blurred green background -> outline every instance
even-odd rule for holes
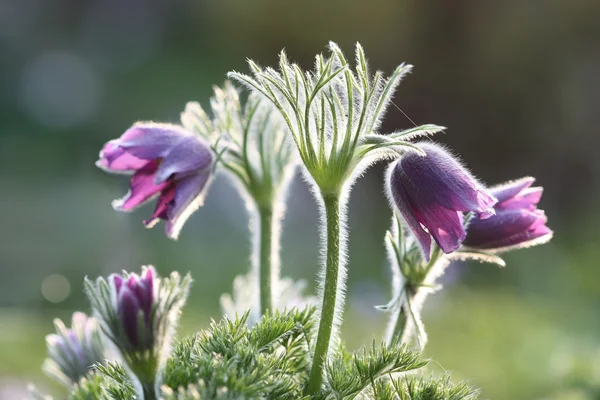
[[[232,2],[112,0],[0,0],[0,273],[0,399],[22,399],[27,381],[45,389],[51,385],[39,369],[45,355],[44,335],[52,331],[52,317],[69,318],[74,309],[89,311],[82,289],[82,279],[151,263],[161,271],[191,271],[196,279],[182,328],[186,333],[206,326],[211,317],[219,318],[218,297],[230,289],[234,275],[248,270],[248,222],[243,203],[226,179],[217,179],[203,208],[190,219],[177,243],[166,239],[162,227],[146,231],[140,221],[152,211],[147,207],[131,215],[114,213],[109,203],[126,192],[127,180],[108,176],[93,166],[101,145],[139,120],[177,121],[186,101],[197,100],[206,105],[213,84],[221,84],[228,70],[246,71],[245,58],[273,66],[282,47],[292,59],[309,69],[313,59],[333,39],[349,54],[357,40],[363,45],[373,67],[389,73],[403,60],[416,66],[395,95],[395,103],[418,124],[429,122],[450,127],[438,139],[450,145],[482,180],[490,184],[527,175],[535,176],[546,191],[540,207],[546,210],[555,237],[551,244],[506,255],[507,269],[474,263],[451,266],[444,291],[429,298],[424,319],[431,339],[426,352],[457,379],[466,379],[483,390],[484,399],[600,399],[600,290],[598,230],[600,87],[600,4],[598,0],[413,1],[247,1]],[[386,317],[372,308],[389,300],[388,273],[382,240],[391,216],[382,190],[383,165],[377,165],[356,183],[350,206],[349,285],[344,335],[353,348],[380,337]],[[307,280],[312,290],[317,269],[317,209],[303,181],[298,178],[291,190],[283,235],[283,274]],[[413,126],[399,110],[391,106],[382,130],[386,131]]]

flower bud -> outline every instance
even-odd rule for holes
[[[143,267],[141,276],[133,273],[113,274],[108,279],[98,278],[95,283],[86,279],[86,289],[94,310],[105,333],[117,347],[130,370],[137,376],[145,393],[152,391],[160,368],[166,359],[178,318],[187,296],[191,279],[188,275],[182,280],[175,271],[169,278],[160,278],[153,267]]]
[[[432,143],[418,143],[417,145],[426,153],[425,157],[413,151],[407,153],[389,167],[387,178],[387,186],[388,196],[418,240],[426,260],[430,258],[432,236],[444,253],[451,253],[459,248],[466,235],[463,224],[463,212],[475,212],[483,219],[494,214],[493,206],[497,201],[455,158],[440,146]]]
[[[100,329],[95,319],[91,318],[80,312],[75,312],[72,317],[72,324],[70,330],[59,318],[54,321],[57,333],[48,335],[46,339],[48,356],[44,363],[43,369],[51,377],[68,386],[74,385],[89,372],[94,364],[104,362],[104,351]]]
[[[491,193],[497,197],[498,202],[494,207],[497,213],[488,219],[472,218],[467,229],[467,236],[464,242],[465,246],[476,249],[497,252],[518,248],[527,247],[546,242],[551,239],[553,233],[546,225],[547,219],[543,211],[536,208],[544,190],[540,187],[530,187],[535,179],[528,177],[506,183],[490,189]]]

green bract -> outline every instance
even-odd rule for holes
[[[345,182],[350,178],[361,163],[367,164],[383,157],[398,156],[398,150],[405,146],[421,151],[406,140],[422,134],[434,133],[445,128],[432,125],[427,125],[406,131],[384,136],[376,133],[397,86],[405,75],[411,71],[412,65],[399,65],[388,79],[379,70],[371,77],[363,49],[358,43],[356,47],[356,65],[353,71],[337,44],[331,42],[329,46],[331,55],[327,58],[317,55],[314,71],[303,71],[298,65],[289,63],[285,51],[280,54],[279,70],[259,67],[255,62],[248,61],[253,76],[231,71],[229,76],[266,97],[279,111],[289,129],[305,167],[322,193],[327,194],[340,192]]]

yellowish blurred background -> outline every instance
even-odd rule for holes
[[[454,379],[466,379],[482,389],[484,399],[600,399],[600,249],[598,245],[600,150],[600,4],[597,0],[413,1],[278,1],[40,0],[1,0],[0,15],[0,399],[21,399],[28,382],[57,391],[39,370],[45,355],[44,336],[52,331],[52,317],[70,318],[72,310],[90,311],[82,291],[82,279],[153,263],[161,272],[190,271],[196,279],[181,334],[205,327],[211,318],[219,318],[218,295],[230,290],[234,275],[248,270],[248,218],[242,201],[226,179],[217,179],[203,208],[190,219],[177,243],[166,239],[161,227],[146,231],[140,221],[152,211],[147,208],[128,215],[114,212],[109,203],[126,192],[127,180],[108,176],[93,166],[101,145],[139,120],[177,121],[187,101],[195,99],[206,105],[213,84],[221,84],[230,69],[246,71],[246,57],[266,66],[276,64],[278,52],[285,47],[289,57],[309,69],[315,56],[333,39],[350,55],[357,40],[364,46],[372,67],[389,73],[403,60],[415,65],[414,73],[402,83],[393,101],[417,124],[429,122],[450,127],[438,139],[450,145],[482,180],[490,184],[532,174],[546,190],[541,204],[556,234],[551,244],[506,255],[507,268],[476,264],[452,265],[445,279],[446,288],[426,303],[425,320],[430,339],[426,353],[437,361],[431,368],[452,370]],[[372,307],[387,302],[390,291],[382,239],[391,217],[382,189],[384,165],[376,165],[356,184],[350,206],[349,287],[344,335],[353,349],[381,336],[386,317]],[[316,206],[300,176],[293,185],[284,224],[282,261],[284,275],[307,280],[312,291],[318,266]],[[382,131],[411,127],[412,123],[396,108],[390,107]]]

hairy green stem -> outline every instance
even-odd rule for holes
[[[154,383],[150,383],[146,384],[142,383],[143,395],[143,399],[146,400],[158,400],[158,398],[156,395],[155,389],[154,387]]]
[[[260,233],[258,235],[260,242],[258,247],[260,254],[258,258],[259,262],[259,289],[260,313],[263,315],[274,310],[275,306],[273,292],[276,286],[275,280],[279,278],[273,274],[278,273],[278,260],[276,260],[277,255],[273,252],[273,241],[280,239],[273,236],[278,234],[278,230],[273,228],[273,212],[272,207],[258,207],[259,219],[259,227]]]
[[[412,300],[416,294],[416,290],[410,289],[405,289],[406,292],[403,295],[400,300],[399,310],[397,312],[396,318],[392,332],[390,337],[387,338],[387,343],[390,344],[393,340],[397,338],[401,342],[405,342],[408,333],[407,331],[408,323],[410,316],[410,311],[408,310],[407,295]]]
[[[340,266],[341,250],[341,221],[340,198],[338,193],[323,196],[325,210],[326,224],[326,255],[325,274],[320,321],[311,371],[308,383],[305,389],[305,394],[315,394],[320,391],[323,379],[323,372],[326,362],[335,322],[336,308],[338,305],[338,279]]]
[[[399,300],[398,311],[394,319],[389,322],[395,325],[391,331],[388,330],[390,336],[385,339],[389,345],[396,338],[402,343],[409,341],[408,321],[413,317],[411,314],[411,307],[420,290],[423,290],[423,286],[429,281],[432,270],[438,261],[441,255],[441,251],[439,247],[435,246],[434,250],[429,262],[423,266],[424,270],[424,274],[418,279],[413,279],[411,283],[405,283],[405,285],[401,290],[401,294]],[[413,309],[412,312],[419,312]]]

